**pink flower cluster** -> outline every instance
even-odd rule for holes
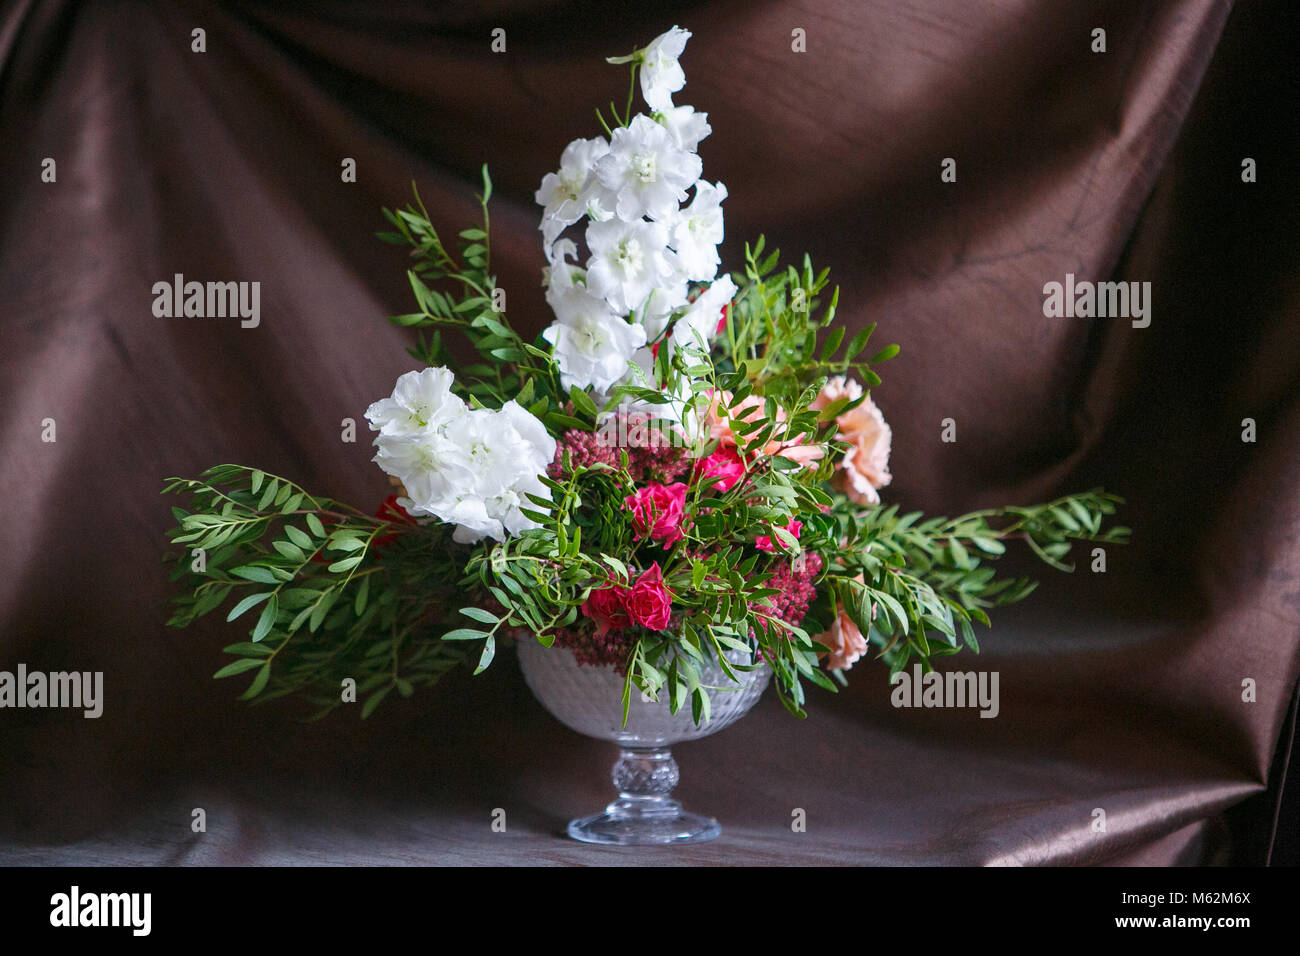
[[[555,645],[570,650],[579,665],[595,667],[607,666],[612,667],[621,675],[625,674],[627,661],[634,642],[634,636],[627,629],[612,629],[604,634],[592,634],[576,627],[557,630]]]
[[[736,427],[760,420],[764,412],[765,400],[751,393],[732,407],[733,397],[731,392],[723,390],[714,393],[705,416],[711,436],[719,441],[720,447],[735,449],[739,444]],[[806,466],[824,457],[825,449],[822,445],[805,443],[803,434],[793,439],[785,440],[774,438],[768,441],[761,450],[762,454],[783,456]],[[782,424],[787,419],[784,409],[777,408],[776,421]]]
[[[558,479],[564,476],[564,456],[567,451],[573,471],[599,463],[615,467],[621,460],[621,451],[627,451],[629,475],[637,482],[672,482],[685,474],[691,463],[688,451],[682,444],[673,442],[669,435],[651,426],[652,416],[641,413],[616,412],[614,417],[597,431],[569,430],[558,440],[556,454],[548,470],[550,477]]]
[[[816,595],[816,590],[813,583],[823,568],[823,559],[817,553],[807,553],[788,562],[783,562],[764,584],[765,587],[777,589],[781,592],[766,599],[772,609],[773,616],[796,626],[801,623]]]
[[[555,457],[548,469],[549,476],[554,479],[559,479],[565,476],[564,461],[566,453],[569,457],[571,470],[575,471],[598,464],[613,466],[618,462],[617,448],[603,441],[603,436],[598,433],[574,429],[568,431],[558,440]]]
[[[880,504],[878,490],[892,481],[888,466],[891,443],[891,431],[878,407],[868,396],[860,405],[837,416],[838,438],[851,445],[838,465],[831,483],[858,505]],[[819,411],[840,398],[854,400],[863,397],[863,388],[856,382],[841,376],[831,378],[810,407]]]
[[[633,627],[644,627],[653,630],[669,629],[673,617],[671,595],[663,579],[662,570],[657,562],[638,576],[630,588],[613,582],[606,586],[592,590],[580,609],[583,616],[594,624],[594,628],[581,625],[560,630],[556,636],[556,644],[570,650],[580,665],[614,667],[619,674],[625,673],[627,659],[635,639]]]

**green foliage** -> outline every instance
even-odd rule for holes
[[[823,520],[811,519],[818,531],[806,536],[810,547],[839,542],[838,561],[825,577],[824,584],[894,672],[904,669],[914,656],[928,672],[932,658],[955,653],[963,646],[979,652],[973,624],[990,625],[985,609],[1023,600],[1037,585],[1030,579],[997,578],[989,563],[1006,553],[1006,541],[1021,540],[1046,563],[1060,571],[1074,570],[1066,561],[1075,541],[1121,544],[1127,541],[1129,529],[1117,526],[1103,528],[1104,518],[1113,514],[1123,499],[1095,490],[1035,506],[988,509],[949,519],[941,517],[923,519],[919,511],[901,515],[897,506],[855,510],[839,507]]]
[[[253,673],[242,699],[263,701],[294,694],[314,704],[318,718],[342,703],[342,681],[351,677],[366,717],[393,688],[403,696],[433,684],[467,657],[463,646],[441,641],[441,607],[456,597],[453,582],[464,572],[465,548],[453,543],[447,526],[391,524],[326,498],[311,495],[293,483],[252,468],[226,464],[207,470],[200,479],[170,479],[163,492],[183,496],[183,505],[172,508],[178,524],[168,537],[181,550],[172,556],[172,579],[182,587],[169,626],[182,627],[224,605],[231,605],[225,620],[253,621],[248,640],[224,648],[235,660],[215,672],[217,678]],[[376,542],[395,536],[383,545],[381,558]]]
[[[779,269],[780,250],[765,255],[765,238],[761,236],[753,246],[745,245],[745,273],[735,276],[739,290],[721,343],[720,368],[740,370],[756,392],[775,399],[789,399],[826,376],[853,374],[869,389],[881,382],[871,367],[898,355],[898,346],[890,345],[866,360],[862,357],[876,325],[869,325],[844,343],[846,332],[842,326],[833,326],[839,297],[838,286],[833,289],[824,309],[821,298],[828,284],[829,269],[814,272],[810,258],[805,254],[801,270],[791,266]],[[826,421],[847,408],[842,406],[827,411]]]
[[[498,408],[513,398],[556,431],[574,426],[555,421],[569,396],[561,387],[558,370],[543,339],[527,342],[512,328],[503,305],[504,295],[490,271],[491,244],[488,205],[493,187],[486,166],[482,168],[481,223],[458,233],[455,256],[441,238],[414,186],[415,202],[400,210],[382,210],[396,231],[378,233],[380,240],[409,247],[412,264],[407,273],[418,310],[390,318],[394,324],[419,329],[416,344],[408,350],[414,358],[431,366],[445,366],[455,371],[457,388],[463,397],[485,407]],[[443,340],[444,329],[457,330],[478,353],[479,361],[462,366]]]

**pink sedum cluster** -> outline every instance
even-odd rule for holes
[[[565,454],[569,454],[571,470],[576,470],[600,464],[616,467],[621,460],[621,452],[627,452],[629,473],[637,484],[646,482],[671,483],[685,474],[692,463],[688,451],[682,444],[673,442],[667,434],[651,427],[652,416],[619,411],[599,430],[592,432],[576,429],[565,432],[558,442],[555,456],[547,472],[552,479],[560,479],[566,475],[563,462]]]
[[[568,454],[571,472],[601,464],[615,467],[619,460],[616,446],[604,443],[602,434],[574,429],[566,432],[558,441],[555,457],[548,468],[548,476],[557,480],[565,476],[564,457]]]
[[[763,585],[782,592],[767,598],[774,616],[790,624],[799,626],[816,596],[814,584],[823,567],[823,559],[817,553],[806,553],[802,558],[782,563]]]

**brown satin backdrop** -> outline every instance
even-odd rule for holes
[[[0,862],[682,862],[983,864],[1260,862],[1295,845],[1293,812],[1272,832],[1290,739],[1300,623],[1300,407],[1295,166],[1295,5],[1287,0],[1059,3],[896,0],[628,5],[500,0],[489,5],[75,2],[10,2],[0,25],[0,528],[0,669],[104,670],[106,707],[99,721],[57,711],[0,710]],[[728,184],[726,264],[756,235],[832,268],[849,328],[879,322],[878,341],[902,344],[875,394],[894,430],[892,501],[937,512],[1048,498],[1101,484],[1128,497],[1133,546],[1109,549],[1106,574],[1043,572],[1044,587],[948,666],[999,671],[1002,712],[894,710],[882,669],[859,663],[847,693],[816,697],[807,722],[790,719],[772,696],[726,734],[680,748],[683,800],[723,819],[718,843],[672,851],[589,849],[555,837],[565,819],[605,803],[611,748],[561,729],[526,693],[512,657],[361,722],[353,710],[305,727],[283,703],[248,709],[210,676],[239,632],[217,618],[189,631],[166,630],[162,480],[224,461],[255,463],[358,505],[379,502],[388,486],[370,460],[362,412],[408,368],[406,333],[383,320],[409,307],[402,252],[375,241],[380,206],[404,203],[414,178],[440,227],[461,229],[473,214],[476,168],[489,161],[496,183],[493,253],[514,321],[536,332],[546,323],[534,189],[570,138],[595,134],[595,103],[623,95],[625,73],[600,62],[676,24],[692,29],[682,100],[708,112],[715,133],[701,145],[707,177]],[[1044,319],[1041,287],[1066,275],[1152,282],[1153,322],[1144,330],[1115,319]],[[173,277],[261,282],[261,324],[153,317],[151,285]],[[342,418],[363,422],[359,443],[340,443]],[[958,159],[957,183],[939,181],[942,158]],[[1107,29],[1107,53],[1089,52],[1094,26]],[[340,182],[342,158],[356,158],[358,183]],[[1258,183],[1240,182],[1244,156],[1258,161]],[[39,181],[42,158],[57,159],[57,183]],[[490,53],[490,30],[506,29],[507,53]],[[190,832],[193,807],[207,810],[207,834]],[[806,29],[807,54],[790,51],[792,28]],[[206,29],[207,53],[190,52],[192,28]],[[957,443],[939,441],[942,419],[956,419]],[[495,807],[507,810],[506,834],[488,828]],[[1244,417],[1257,420],[1258,442],[1241,442]],[[57,442],[40,441],[42,419],[57,420]],[[792,809],[807,811],[807,833],[791,832]],[[1242,702],[1243,678],[1257,682],[1257,701]]]

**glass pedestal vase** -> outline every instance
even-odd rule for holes
[[[544,648],[533,639],[522,637],[516,641],[520,665],[529,688],[544,707],[566,726],[584,735],[617,743],[621,749],[611,775],[618,796],[600,813],[573,820],[567,826],[568,836],[584,842],[613,845],[655,845],[697,843],[714,839],[722,832],[717,820],[684,810],[670,795],[679,781],[679,768],[669,749],[673,744],[709,736],[735,722],[755,704],[769,683],[770,671],[765,665],[751,671],[736,671],[738,685],[715,663],[700,667],[701,684],[717,689],[709,690],[711,719],[696,727],[688,701],[673,715],[666,699],[651,701],[633,687],[625,727],[623,723],[622,702],[623,678],[612,667],[579,665],[571,652],[561,647]],[[751,657],[746,652],[726,651],[729,663],[748,666]]]

